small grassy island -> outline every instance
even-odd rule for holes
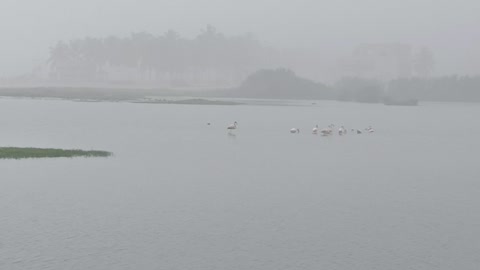
[[[112,153],[105,151],[99,151],[95,150],[89,151],[79,150],[73,149],[75,150],[54,149],[46,148],[29,148],[7,147],[0,147],[0,159],[15,159],[38,158],[57,158],[64,157],[68,158],[79,157],[108,157],[112,155]]]

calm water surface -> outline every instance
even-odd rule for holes
[[[5,146],[25,146],[94,149],[109,150],[115,153],[113,158],[20,160],[0,160],[0,269],[100,269],[196,269],[272,269],[355,269],[360,270],[383,269],[459,269],[480,270],[480,126],[478,120],[480,104],[424,104],[418,107],[392,107],[377,105],[323,102],[308,106],[212,106],[111,103],[82,103],[69,101],[0,99],[0,145]],[[378,132],[372,134],[338,136],[327,138],[309,134],[315,123],[322,127],[331,123],[362,129],[371,124]],[[236,120],[240,124],[234,135],[227,135],[226,126]],[[301,128],[301,134],[289,134],[289,128]]]

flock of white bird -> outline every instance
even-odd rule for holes
[[[319,134],[323,136],[330,136],[334,134],[335,125],[331,123],[327,128],[319,129],[318,125],[315,126],[312,130],[312,134],[316,134],[315,135]],[[231,131],[237,129],[238,125],[239,124],[235,121],[234,123],[228,126],[227,125],[227,130]],[[338,135],[344,135],[348,133],[346,128],[342,125],[338,130]],[[299,134],[301,129],[297,128],[292,128],[291,130],[290,128],[290,133],[295,134]],[[370,126],[366,128],[363,130],[367,133],[373,133],[374,129]],[[351,129],[352,132],[357,134],[361,134],[363,133],[361,130],[357,129]],[[210,123],[207,124],[210,125]]]
[[[319,134],[323,136],[330,136],[334,134],[335,126],[333,123],[326,128],[320,129],[319,128],[317,124],[312,130],[312,134],[316,135]],[[345,135],[348,133],[347,129],[343,126],[341,126],[338,130],[338,135]],[[301,133],[299,128],[292,128],[291,130],[290,128],[290,133],[295,134]],[[374,129],[370,126],[363,130],[367,133],[373,133]],[[358,134],[362,134],[363,133],[361,130],[357,129],[351,129],[351,132]]]

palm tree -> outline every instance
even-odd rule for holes
[[[59,41],[55,47],[50,48],[50,54],[49,58],[47,62],[50,66],[51,72],[50,76],[54,77],[56,80],[60,79],[60,74],[63,64],[71,58],[71,53],[67,44],[63,42]]]

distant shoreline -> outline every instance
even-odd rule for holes
[[[115,88],[94,88],[72,87],[22,87],[0,88],[0,97],[21,98],[46,98],[88,102],[125,102],[151,104],[172,104],[195,105],[240,105],[244,103],[233,101],[217,100],[216,95],[200,94],[197,92],[187,92],[175,90],[157,89],[137,89]],[[213,94],[213,91],[208,92]]]
[[[168,104],[189,105],[241,105],[244,103],[229,101],[215,100],[199,98],[192,98],[190,99],[169,100],[167,99],[159,99],[145,100],[133,101],[133,103],[154,104]]]
[[[149,96],[181,96],[185,95],[185,92],[165,89],[119,88],[76,87],[0,87],[0,96],[5,97],[45,98],[55,98],[71,100],[87,100],[110,101],[125,101],[136,100],[148,97]]]
[[[240,95],[237,88],[211,89],[201,88],[194,90],[179,89],[130,87],[94,87],[72,86],[13,86],[9,87],[5,86],[0,86],[0,97],[20,98],[59,99],[75,101],[96,102],[127,102],[157,104],[181,104],[204,105],[229,105],[248,104],[248,103],[232,101],[223,101],[220,99],[246,99],[279,100],[332,101],[362,103],[370,103],[349,100],[304,98],[287,97],[277,96],[279,97],[260,95],[261,96],[245,95]],[[475,100],[423,100],[419,99],[418,102],[465,103],[480,103]],[[384,100],[377,102],[371,102],[371,104],[384,104]]]

